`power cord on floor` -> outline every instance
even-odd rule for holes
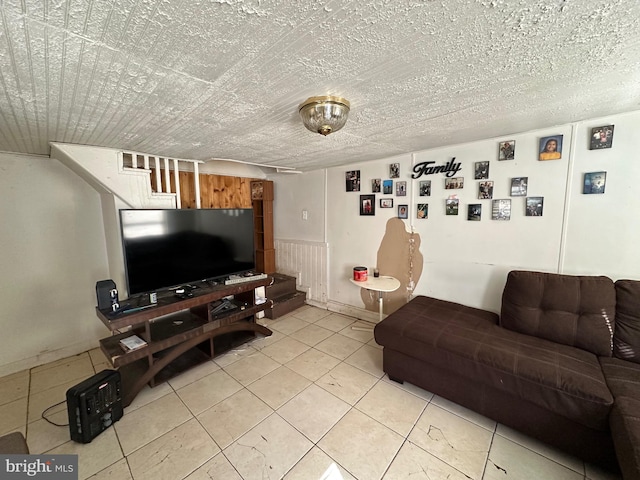
[[[42,412],[41,417],[52,425],[61,427],[65,427],[69,426],[69,423],[65,424],[58,424],[52,421],[45,416],[46,413],[50,410],[56,407],[65,403],[66,403],[66,400],[60,402],[49,407]]]

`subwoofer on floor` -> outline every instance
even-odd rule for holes
[[[67,407],[71,439],[80,443],[89,443],[97,436],[121,418],[123,414],[120,373],[115,370],[103,370],[103,371],[69,389],[66,393]]]

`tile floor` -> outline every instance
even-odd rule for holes
[[[372,332],[351,329],[355,319],[307,305],[278,320],[260,320],[275,332],[269,337],[261,337],[152,389],[145,388],[128,408],[120,421],[86,445],[70,442],[68,428],[55,426],[40,418],[44,409],[64,399],[67,389],[109,366],[99,349],[12,375],[0,379],[0,434],[18,430],[24,432],[32,453],[79,454],[79,478],[127,480],[276,479],[320,479],[325,472],[334,472],[333,479],[507,479],[572,479],[611,480],[620,478],[569,456],[410,384],[400,385],[389,380],[382,371],[382,349],[374,342]],[[68,422],[64,404],[46,414],[54,423]]]

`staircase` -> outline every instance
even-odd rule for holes
[[[293,277],[277,273],[271,275],[274,279],[273,284],[266,287],[266,295],[269,300],[273,301],[273,305],[272,309],[265,310],[265,317],[272,319],[276,319],[289,313],[299,308],[305,304],[306,297],[306,293],[301,291],[296,290],[296,279]]]

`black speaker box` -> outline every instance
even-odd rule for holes
[[[80,443],[89,443],[98,435],[108,428],[115,422],[122,418],[123,414],[120,373],[115,370],[105,370],[71,388],[66,393],[67,407],[71,439]]]
[[[96,285],[97,305],[99,310],[107,310],[112,311],[116,310],[119,306],[118,292],[114,281],[110,279],[108,280],[97,281]]]

